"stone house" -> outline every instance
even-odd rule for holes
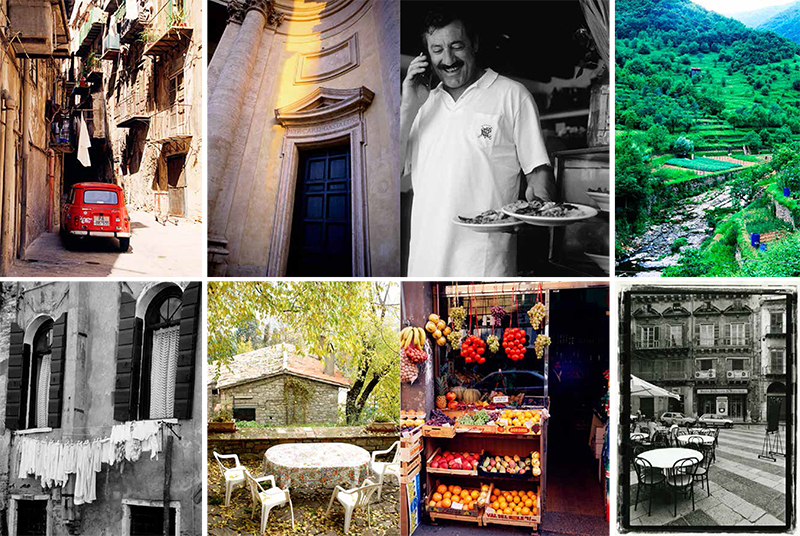
[[[339,0],[324,2],[257,0],[212,0],[209,5],[208,128],[208,259],[212,276],[394,276],[400,273],[399,138],[400,65],[399,60],[399,2],[376,0]]]
[[[202,1],[195,0],[77,0],[70,17],[73,59],[65,68],[65,77],[73,86],[68,110],[75,120],[84,119],[91,137],[90,166],[86,167],[77,162],[76,153],[66,153],[65,186],[84,181],[113,182],[123,187],[128,209],[155,211],[158,218],[172,217],[202,220],[202,164],[200,154],[202,123]]]
[[[350,383],[329,359],[327,364],[315,358],[299,354],[292,345],[280,344],[235,356],[229,366],[223,368],[218,378],[209,384],[211,395],[209,404],[231,406],[235,420],[256,422],[271,425],[336,423]]]
[[[102,536],[161,533],[165,503],[176,535],[198,534],[203,532],[201,461],[202,445],[202,369],[199,365],[201,290],[200,283],[116,282],[30,282],[2,283],[0,315],[0,534],[45,534],[52,536],[87,534]],[[32,445],[57,445],[59,455],[43,457],[63,465],[62,480],[42,478],[40,464],[34,472],[20,471]],[[92,447],[110,442],[112,458],[89,470],[76,463],[75,472],[69,473],[66,453],[78,448],[87,440]],[[116,430],[148,429],[153,444],[128,440],[117,443],[111,437]]]
[[[67,17],[72,2],[68,0],[1,0],[0,5],[0,39],[3,43],[3,55],[0,64],[0,164],[0,268],[0,275],[6,275],[12,260],[23,256],[26,247],[41,234],[51,229],[58,221],[63,156],[54,150],[49,135],[50,123],[55,112],[65,100],[65,90],[60,81],[62,66],[70,56],[69,43],[70,32]]]

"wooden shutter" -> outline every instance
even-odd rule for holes
[[[695,332],[694,336],[695,340],[695,344],[698,345],[700,344],[701,330],[700,323],[696,321],[694,325],[694,332]]]
[[[656,347],[656,348],[660,346],[660,326],[654,326],[654,335],[653,342],[651,347]]]
[[[141,358],[143,321],[136,318],[136,300],[130,293],[122,292],[120,302],[116,365],[116,375],[114,397],[114,420],[119,421],[135,420],[137,414],[136,409],[138,402],[138,374]]]
[[[60,428],[63,405],[63,385],[65,366],[65,358],[67,342],[66,336],[67,318],[67,313],[63,313],[53,325],[51,352],[51,369],[49,389],[48,418],[48,426],[52,428]]]
[[[201,307],[201,283],[191,281],[183,292],[180,327],[178,363],[176,377],[174,408],[174,417],[180,419],[190,419],[192,415],[192,406],[194,386],[196,344],[197,336],[200,332],[199,315]]]
[[[745,320],[744,327],[745,344],[750,344],[751,331],[750,320],[749,318]]]
[[[728,323],[724,324],[725,329],[724,334],[725,340],[725,344],[727,345],[732,344],[732,324]]]
[[[23,427],[22,418],[24,411],[23,404],[27,397],[23,395],[23,391],[27,391],[24,370],[29,359],[30,347],[24,344],[24,330],[16,323],[12,323],[10,330],[10,349],[8,365],[8,375],[6,407],[6,428],[10,430],[17,430]]]
[[[717,321],[713,324],[714,326],[713,336],[714,338],[714,346],[716,346],[720,344],[719,337],[720,339],[720,325]]]

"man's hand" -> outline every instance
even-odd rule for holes
[[[422,82],[423,75],[429,67],[429,61],[422,53],[411,61],[402,85],[402,94],[400,112],[401,150],[401,162],[405,163],[407,158],[408,143],[412,126],[419,111],[430,95],[430,90]]]
[[[550,166],[539,166],[530,173],[525,175],[527,183],[525,195],[526,200],[530,201],[536,197],[543,199],[545,201],[553,201],[555,198],[555,180]]]

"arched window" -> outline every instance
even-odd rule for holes
[[[155,297],[148,307],[145,317],[142,363],[140,380],[139,419],[173,418],[174,410],[175,384],[179,351],[180,325],[182,300],[180,288],[168,287]]]
[[[24,429],[47,427],[48,422],[49,391],[51,375],[51,371],[53,320],[47,320],[38,329],[34,337],[30,356],[27,392],[26,408],[24,425]]]

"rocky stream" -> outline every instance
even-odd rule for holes
[[[706,221],[706,211],[717,208],[726,208],[732,206],[728,187],[723,185],[692,197],[684,199],[671,209],[661,223],[651,225],[644,233],[633,240],[627,257],[616,264],[616,273],[617,277],[659,277],[665,268],[676,265],[681,253],[672,251],[672,245],[678,238],[685,237],[688,243],[682,248],[697,248],[713,231]]]

